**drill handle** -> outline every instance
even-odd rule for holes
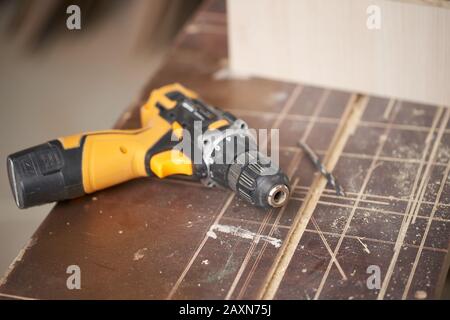
[[[18,152],[9,156],[7,160],[8,175],[17,206],[23,208],[51,202],[74,198],[112,186],[135,178],[154,175],[160,178],[175,174],[193,175],[193,167],[191,159],[180,151],[173,150],[171,141],[172,129],[171,125],[163,120],[151,127],[138,130],[112,130],[65,137]]]

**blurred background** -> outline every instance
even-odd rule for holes
[[[44,0],[0,0],[0,133],[1,137],[0,158],[4,161],[9,154],[60,136],[81,132],[111,128],[124,110],[139,97],[140,91],[159,66],[173,38],[199,4],[201,0],[88,0],[80,1]],[[48,213],[53,205],[35,207],[25,210],[19,210],[13,201],[4,164],[0,174],[0,276],[4,272]],[[69,30],[66,26],[67,6],[77,4],[81,10],[81,30]]]

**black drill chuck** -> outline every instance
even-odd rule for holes
[[[241,197],[245,199],[254,205],[262,207],[281,207],[287,202],[290,192],[289,185],[289,181],[286,175],[280,170],[278,166],[272,163],[270,159],[255,151],[248,151],[239,155],[234,163],[229,167],[227,178],[228,186],[233,190]]]
[[[238,130],[221,137],[215,147],[210,159],[211,163],[209,167],[210,171],[210,178],[220,185],[231,188],[237,195],[251,203],[253,205],[266,208],[275,207],[281,207],[287,203],[290,194],[289,179],[271,159],[259,152],[255,140],[244,130]]]

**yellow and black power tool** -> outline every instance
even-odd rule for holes
[[[152,176],[163,178],[174,175],[186,175],[201,181],[208,186],[218,185],[232,189],[241,197],[254,205],[262,207],[282,207],[287,201],[290,191],[288,178],[270,159],[257,150],[257,144],[246,123],[227,112],[223,112],[199,100],[195,93],[178,84],[172,84],[152,91],[148,101],[140,108],[142,129],[133,130],[113,130],[89,133],[63,137],[10,155],[7,160],[8,175],[17,206],[24,208],[51,202],[75,198],[90,193],[139,177]]]

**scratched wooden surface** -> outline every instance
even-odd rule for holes
[[[347,197],[338,197],[328,188],[323,191],[306,226],[292,225],[304,213],[303,200],[312,192],[311,185],[319,178],[296,144],[301,137],[322,155],[326,155],[338,128],[347,126],[343,119],[355,98],[354,94],[334,90],[254,78],[232,78],[227,70],[226,11],[224,1],[214,0],[205,3],[180,34],[166,63],[144,91],[140,101],[144,101],[151,89],[172,82],[179,82],[199,92],[205,101],[230,111],[243,118],[254,128],[280,128],[280,164],[292,179],[293,195],[285,209],[264,211],[250,207],[227,190],[206,188],[197,183],[177,180],[139,179],[92,195],[58,204],[39,228],[3,278],[0,288],[0,298],[74,299],[78,298],[193,299],[258,298],[269,281],[274,289],[269,296],[276,299],[390,299],[439,298],[448,268],[448,249],[450,234],[450,182],[448,178],[450,167],[450,109],[370,96],[352,135],[347,139],[334,171],[347,192]],[[81,290],[68,290],[66,269],[70,264],[81,267]],[[130,128],[138,126],[138,103],[128,110],[118,122],[117,127]],[[380,289],[369,289],[366,284],[368,266],[379,266],[381,273]],[[287,264],[276,267],[274,261],[294,247]],[[299,243],[292,243],[291,232],[300,231]],[[233,227],[253,237],[249,239],[232,232]],[[281,275],[277,283],[268,275]]]

